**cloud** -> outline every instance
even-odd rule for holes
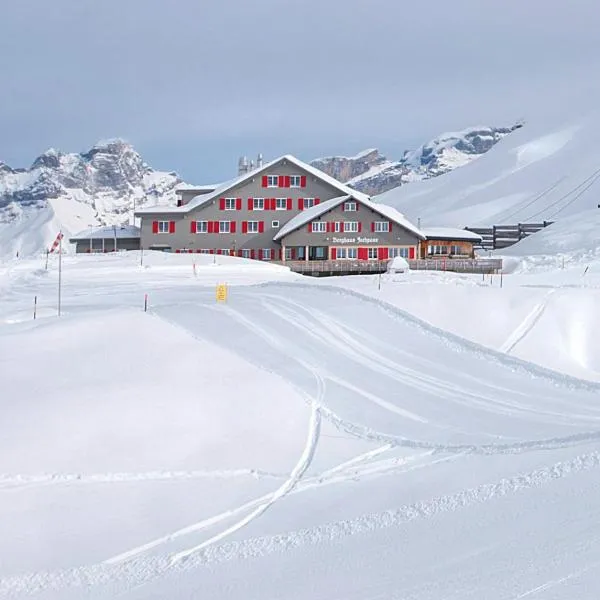
[[[564,104],[566,94],[581,91],[598,68],[600,41],[596,31],[600,10],[595,0],[580,0],[574,4],[542,1],[430,0],[425,3],[383,0],[177,0],[105,0],[98,2],[75,0],[21,0],[3,8],[3,34],[0,38],[0,68],[5,76],[0,115],[0,159],[21,166],[50,144],[68,150],[84,149],[100,137],[121,136],[130,139],[143,153],[148,150],[158,167],[178,170],[191,179],[202,162],[215,173],[200,172],[207,179],[227,177],[242,148],[315,154],[357,151],[361,143],[397,152],[444,130],[485,122],[496,124],[531,115],[549,103]]]

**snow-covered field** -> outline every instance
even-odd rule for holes
[[[57,257],[45,271],[43,258],[0,263],[0,597],[52,599],[338,599],[597,599],[600,582],[600,537],[597,533],[600,501],[600,389],[599,306],[600,263],[567,255],[566,261],[515,262],[516,269],[501,280],[441,272],[310,280],[278,267],[234,258],[153,254],[130,254],[63,258],[62,316],[57,319]],[[227,304],[215,302],[215,284],[230,284]],[[38,296],[38,319],[33,320],[33,297]],[[142,311],[146,293],[150,311]]]

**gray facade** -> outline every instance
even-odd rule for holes
[[[183,205],[187,204],[194,198],[200,195],[204,195],[212,192],[217,188],[211,187],[204,187],[200,188],[193,188],[187,189],[185,188],[176,190],[175,192],[178,197],[178,205]]]
[[[300,258],[306,258],[306,248],[327,248],[327,257],[316,256],[309,251],[309,258],[336,258],[336,252],[331,248],[365,248],[372,247],[401,248],[414,249],[409,254],[415,253],[420,240],[415,234],[394,223],[366,205],[356,202],[358,210],[350,212],[344,210],[344,202],[286,235],[280,241],[285,248],[295,248],[294,258],[301,252]],[[323,232],[312,232],[312,222],[324,222],[327,230]],[[374,231],[378,223],[387,223],[390,229],[389,233]],[[357,231],[344,231],[345,227],[352,228],[353,223],[357,224]],[[304,247],[304,253],[299,250]]]
[[[167,212],[158,207],[155,213],[148,211],[138,214],[141,218],[141,244],[144,249],[170,249],[171,251],[234,250],[238,255],[241,250],[255,250],[254,256],[258,258],[256,250],[269,249],[273,251],[272,259],[279,259],[280,243],[272,241],[279,228],[301,212],[298,205],[299,199],[308,198],[317,198],[323,201],[343,195],[339,189],[286,160],[282,159],[267,170],[263,171],[223,192],[220,196],[197,208],[192,209],[187,212]],[[248,204],[249,198],[280,198],[291,199],[291,210],[255,210],[249,210]],[[235,221],[235,233],[193,233],[192,221],[218,222],[223,221]],[[306,177],[306,187],[263,187],[263,175],[290,176],[296,175]],[[174,222],[174,233],[153,233],[154,221],[165,221]],[[242,223],[253,221],[262,222],[263,233],[242,233]],[[241,198],[241,206],[235,210],[221,210],[221,198]]]

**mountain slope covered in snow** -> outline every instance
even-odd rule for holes
[[[600,111],[588,111],[573,117],[548,117],[530,120],[526,126],[515,132],[476,161],[463,168],[451,172],[442,177],[420,182],[392,190],[377,196],[376,200],[393,205],[414,220],[421,218],[422,225],[468,226],[553,221],[587,210],[598,208],[600,188]]]
[[[511,127],[474,127],[458,132],[446,133],[412,151],[406,151],[401,160],[397,161],[389,160],[376,149],[366,150],[353,157],[333,156],[313,160],[311,164],[339,180],[361,191],[371,195],[378,194],[407,183],[439,176],[471,162],[487,152],[500,140],[517,129],[521,128],[522,124],[518,123]]]
[[[39,156],[28,169],[14,169],[0,162],[0,254],[35,253],[46,247],[60,228],[68,235],[86,228],[90,225],[127,223],[131,219],[133,208],[148,203],[172,203],[175,198],[174,190],[182,182],[175,173],[156,171],[147,165],[131,145],[121,140],[111,140],[97,144],[91,149],[83,154],[62,153],[52,148]]]

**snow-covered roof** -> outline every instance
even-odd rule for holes
[[[483,239],[480,235],[464,229],[456,228],[434,227],[430,228],[423,228],[421,230],[427,239],[469,241],[479,242]]]
[[[405,229],[413,233],[421,239],[425,239],[425,236],[421,230],[405,217],[405,215],[392,206],[375,202],[369,200],[362,203],[370,208],[391,220]]]
[[[350,194],[345,196],[330,199],[304,210],[282,226],[273,239],[276,241],[296,230],[334,208],[350,198]]]
[[[275,242],[293,231],[300,228],[308,223],[333,209],[337,206],[350,199],[354,199],[362,205],[367,207],[414,234],[421,239],[425,239],[425,235],[401,213],[396,209],[387,205],[377,203],[365,198],[364,194],[352,190],[351,194],[331,199],[314,206],[301,212],[284,225],[274,237]]]
[[[140,237],[140,228],[132,225],[118,226],[108,226],[89,228],[78,233],[70,238],[71,242],[80,240],[99,239],[114,239],[115,236],[120,239],[131,239]]]
[[[333,187],[339,190],[341,194],[351,195],[358,200],[365,201],[369,201],[369,196],[353,189],[345,185],[318,169],[302,161],[291,155],[284,155],[252,171],[223,184],[210,193],[199,195],[183,206],[162,207],[158,206],[145,207],[136,211],[136,215],[163,213],[185,213],[209,203],[220,197],[232,188],[249,180],[267,171],[282,161],[285,160]]]
[[[181,192],[200,191],[212,191],[223,185],[223,183],[213,184],[195,185],[184,183],[177,185],[175,193]]]

